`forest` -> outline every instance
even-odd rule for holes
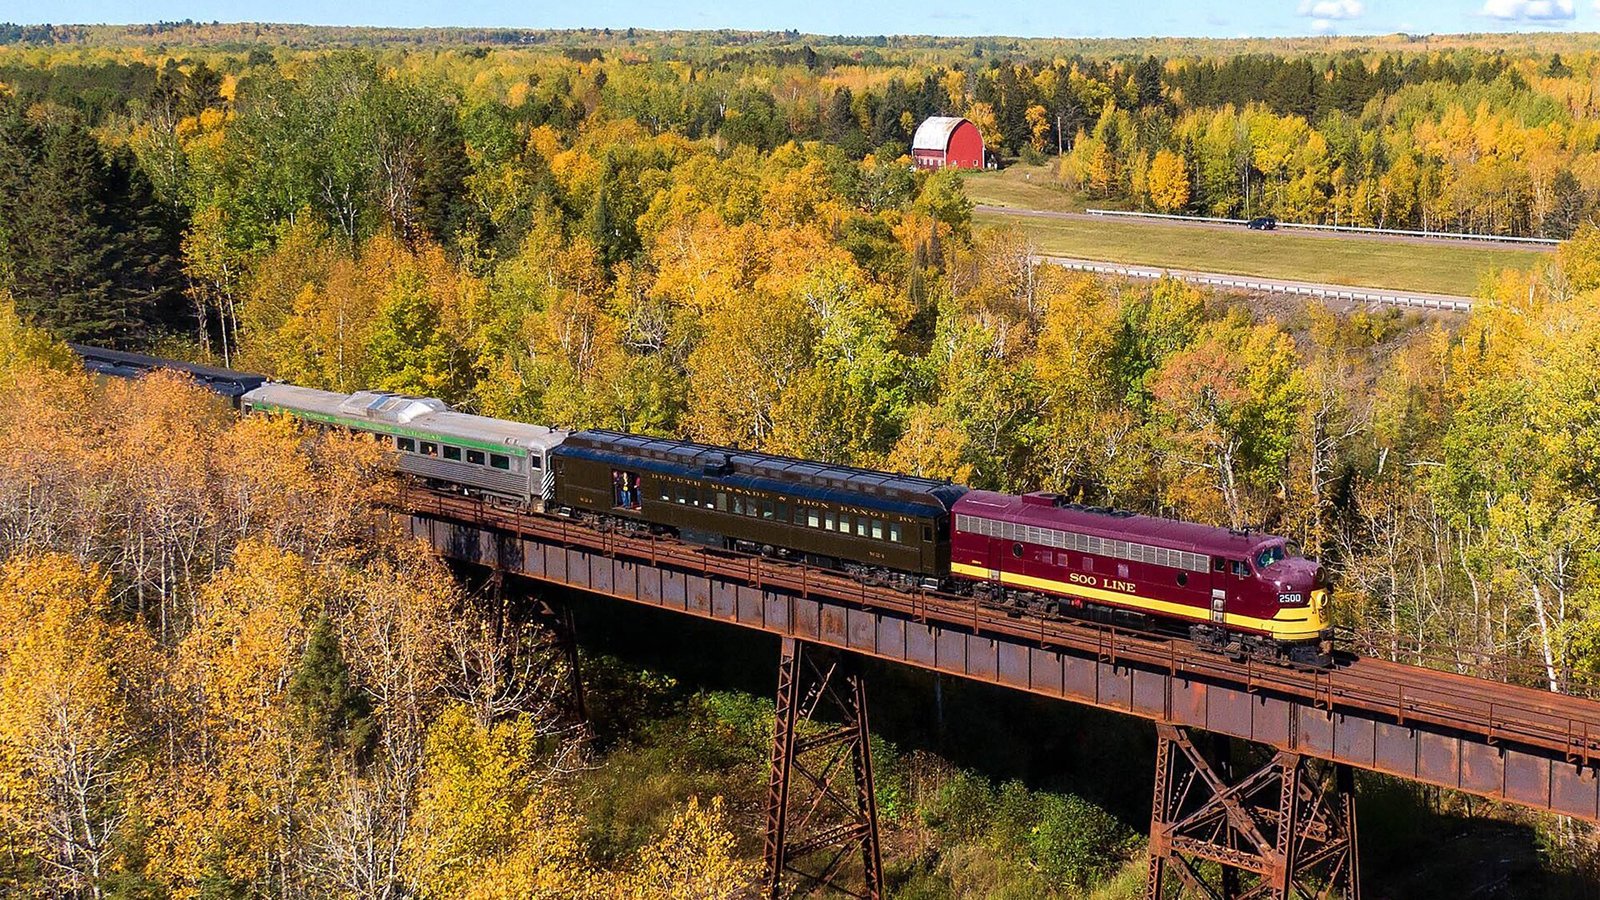
[[[660,774],[655,795],[618,782],[560,710],[560,664],[533,627],[417,553],[375,514],[374,448],[255,418],[238,422],[184,383],[97,384],[75,373],[60,340],[108,344],[229,365],[315,388],[388,390],[441,397],[459,409],[557,426],[620,428],[948,478],[979,487],[1058,490],[1089,502],[1291,535],[1333,573],[1340,621],[1362,651],[1573,692],[1588,690],[1600,665],[1600,232],[1591,221],[1600,192],[1592,51],[1395,43],[1221,55],[1183,43],[1050,49],[1034,43],[666,39],[568,33],[540,42],[387,39],[356,47],[252,40],[232,25],[205,41],[183,24],[141,36],[0,31],[0,642],[0,878],[7,893],[54,897],[735,896],[752,879],[749,812],[706,775]],[[905,157],[915,123],[935,112],[970,116],[1003,155],[1054,157],[1069,189],[1142,208],[1564,237],[1550,264],[1485,280],[1470,317],[1254,306],[1172,282],[1121,284],[1032,265],[1021,233],[976,228],[960,175],[912,172]],[[1095,801],[906,762],[899,820],[923,842],[901,873],[938,897],[1090,889],[1138,849]],[[690,738],[735,754],[725,768],[760,767],[759,711],[735,695],[676,700],[662,727],[611,744],[640,767]],[[1545,822],[1550,866],[1583,864],[1595,835]],[[625,697],[654,677],[614,662]]]

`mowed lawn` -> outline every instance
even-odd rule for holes
[[[1505,248],[1379,240],[1357,237],[1318,237],[1284,231],[1255,232],[1242,227],[1214,227],[1109,219],[1059,219],[989,211],[974,212],[975,226],[1018,226],[1038,244],[1041,253],[1095,260],[1376,288],[1472,296],[1486,275],[1505,268],[1527,269],[1548,256],[1548,251],[1511,246]],[[999,172],[975,173],[965,178],[968,195],[975,203],[1076,213],[1084,207],[1069,192],[1053,185],[1047,168],[1015,166]]]
[[[1034,166],[1015,163],[997,171],[961,172],[964,188],[969,198],[976,204],[1039,210],[1081,212],[1087,206],[1081,197],[1061,186],[1051,165]]]
[[[1016,225],[1036,241],[1042,253],[1095,260],[1356,286],[1472,296],[1488,273],[1508,268],[1526,269],[1548,256],[1547,251],[1397,242],[1357,238],[1321,238],[1281,232],[1253,232],[1243,228],[1204,227],[1098,219],[1053,219],[978,211],[973,217],[976,226]]]

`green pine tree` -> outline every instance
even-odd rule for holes
[[[295,716],[295,723],[303,738],[316,743],[329,752],[347,751],[360,761],[370,753],[376,739],[376,724],[366,695],[352,683],[348,666],[343,656],[337,635],[329,619],[323,615],[312,628],[305,651],[288,687],[288,699]]]
[[[18,312],[32,323],[48,327],[63,339],[125,346],[142,344],[177,324],[183,305],[178,228],[156,198],[152,185],[127,149],[107,154],[86,126],[71,119],[36,124],[24,118],[20,103],[0,105],[0,245],[0,277],[14,295]]]

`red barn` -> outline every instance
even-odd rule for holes
[[[978,128],[970,121],[961,117],[934,116],[927,119],[918,127],[913,140],[912,153],[916,167],[936,169],[948,167],[970,169],[982,169],[985,163],[985,146]]]

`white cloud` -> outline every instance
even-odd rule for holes
[[[1575,17],[1573,0],[1486,0],[1482,9],[1483,15],[1503,20],[1542,21],[1569,20]]]
[[[1365,8],[1363,0],[1302,0],[1298,9],[1299,15],[1313,18],[1322,22],[1333,20],[1345,20],[1358,18],[1364,14]]]

